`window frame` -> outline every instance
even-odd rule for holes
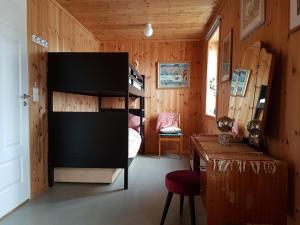
[[[207,44],[206,64],[206,73],[205,92],[205,109],[204,107],[205,113],[204,111],[205,116],[213,118],[215,118],[217,117],[218,105],[218,99],[219,79],[219,72],[220,52],[220,34],[221,30],[220,21],[221,17],[217,17],[210,30],[209,31],[208,35],[206,36]],[[215,115],[209,114],[207,111],[207,96],[208,92],[207,88],[208,84],[208,72],[209,52],[209,43],[216,33],[217,31],[218,33],[217,55],[216,60],[217,58],[216,67],[216,90],[215,111]]]

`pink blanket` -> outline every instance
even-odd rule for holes
[[[236,121],[235,120],[232,128],[232,132],[234,137],[240,140],[242,140],[244,136],[244,132],[242,128],[241,127],[240,123]]]
[[[169,127],[179,127],[178,121],[179,115],[178,113],[159,113],[157,120],[156,127],[156,131],[159,133],[162,128]]]

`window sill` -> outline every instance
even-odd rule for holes
[[[212,116],[212,115],[205,114],[205,117],[212,119],[215,119],[216,121],[216,116]]]

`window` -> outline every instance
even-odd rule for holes
[[[205,114],[211,116],[216,117],[217,89],[218,66],[219,41],[219,27],[218,25],[208,40],[207,70],[206,89],[206,105]]]

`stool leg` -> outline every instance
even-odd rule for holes
[[[160,225],[163,225],[165,221],[168,210],[172,199],[173,194],[172,192],[168,192],[167,198],[166,200],[164,209],[163,214],[162,216]]]
[[[196,225],[195,212],[194,196],[192,195],[189,196],[190,211],[191,225]]]
[[[184,195],[180,195],[180,215],[182,215],[183,211],[184,197]]]

